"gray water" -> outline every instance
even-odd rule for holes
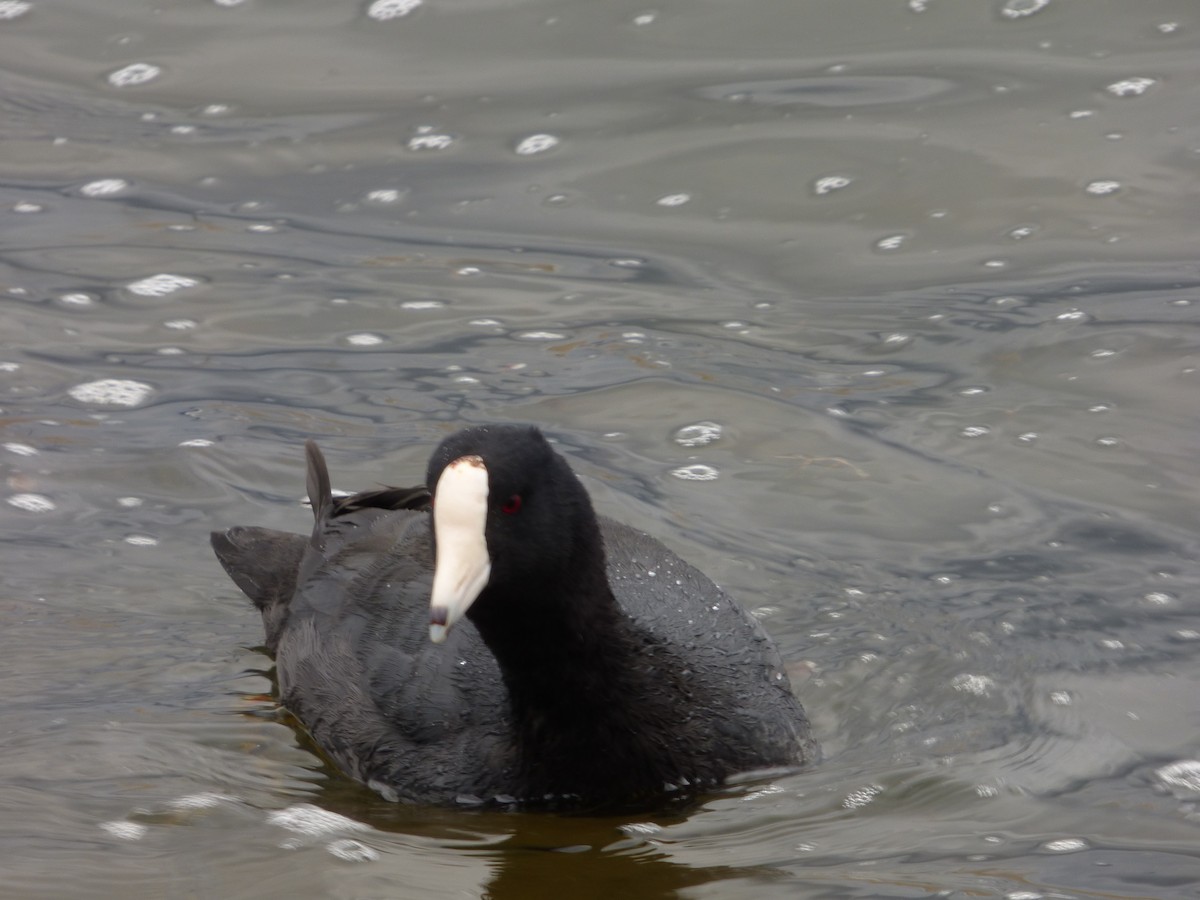
[[[1200,629],[1197,435],[1200,10],[1193,0],[754,0],[636,4],[554,0],[367,2],[5,0],[0,6],[0,510],[0,892],[6,897],[738,897],[1167,898],[1200,896]],[[240,522],[304,531],[302,440],[321,441],[340,489],[418,481],[431,445],[456,426],[491,421],[538,422],[556,439],[604,511],[659,536],[759,613],[788,658],[827,755],[811,772],[738,786],[673,816],[591,819],[394,807],[330,771],[274,708],[257,618],[209,555],[206,532]]]

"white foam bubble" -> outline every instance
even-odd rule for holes
[[[31,445],[15,442],[7,442],[2,445],[4,450],[19,456],[30,456],[37,455],[39,451]]]
[[[1017,19],[1032,15],[1042,10],[1049,4],[1050,0],[1007,0],[1000,8],[1001,16],[1010,19]]]
[[[169,806],[174,809],[181,810],[211,808],[224,803],[237,801],[234,797],[216,792],[199,792],[193,794],[185,795],[170,801]]]
[[[1154,774],[1164,786],[1171,788],[1180,788],[1186,791],[1200,793],[1200,760],[1181,760],[1158,768]]]
[[[1088,849],[1090,846],[1087,841],[1081,838],[1065,838],[1046,842],[1042,846],[1043,850],[1054,853],[1070,853]]]
[[[1133,97],[1142,95],[1157,83],[1157,79],[1141,76],[1134,76],[1109,84],[1105,90],[1110,94],[1117,97]]]
[[[847,809],[856,809],[865,806],[874,800],[883,790],[882,786],[875,784],[871,784],[864,787],[854,790],[843,799],[842,806]]]
[[[403,194],[399,189],[378,189],[370,191],[364,196],[368,202],[385,205],[395,203],[402,199]]]
[[[110,84],[116,87],[123,87],[141,85],[153,80],[159,76],[162,71],[160,67],[153,64],[140,62],[134,63],[109,73],[107,79]]]
[[[367,16],[373,20],[382,21],[404,17],[410,14],[423,4],[423,0],[375,0],[367,8]]]
[[[554,148],[560,143],[560,139],[554,135],[546,133],[538,133],[526,137],[517,143],[514,149],[518,155],[533,155],[545,152]]]
[[[415,151],[438,151],[448,149],[456,141],[453,135],[442,133],[436,133],[428,126],[423,126],[407,143],[408,149]]]
[[[179,290],[199,285],[199,280],[193,277],[164,273],[160,273],[129,283],[126,287],[131,292],[142,296],[159,297],[168,295]]]
[[[812,188],[814,193],[819,196],[827,194],[847,187],[852,183],[852,179],[846,176],[836,175],[831,175],[818,178],[813,182]]]
[[[719,477],[719,472],[715,467],[703,464],[691,464],[691,465],[675,468],[669,473],[675,478],[688,481],[713,481]]]
[[[1068,322],[1090,322],[1092,318],[1089,314],[1084,311],[1077,309],[1072,309],[1054,316],[1057,321]]]
[[[129,183],[123,179],[117,178],[108,178],[90,182],[80,187],[79,192],[85,196],[95,198],[111,196],[123,192],[129,188]]]
[[[68,394],[79,402],[94,405],[132,407],[144,402],[154,391],[150,385],[136,381],[121,379],[103,379],[76,385],[68,390]]]
[[[994,680],[988,676],[963,673],[954,677],[951,682],[951,686],[956,690],[978,696],[987,696],[995,686]]]
[[[722,426],[717,423],[709,421],[702,421],[691,425],[684,426],[677,430],[673,437],[674,441],[681,446],[690,448],[704,446],[713,443],[722,437]]]
[[[100,823],[99,827],[112,836],[125,840],[135,841],[144,837],[148,830],[148,825],[122,820],[115,820]]]
[[[379,858],[379,852],[358,841],[350,839],[339,839],[329,843],[326,848],[335,858],[351,862],[366,862],[373,861]]]
[[[24,0],[3,0],[0,3],[0,20],[10,20],[15,19],[29,12],[32,7],[31,3]]]
[[[44,495],[33,493],[20,493],[9,497],[5,500],[9,505],[27,512],[41,513],[53,511],[56,507],[55,503]]]
[[[301,834],[310,835],[322,835],[345,831],[367,831],[369,826],[344,816],[328,811],[311,804],[303,803],[271,812],[267,817],[267,823]]]

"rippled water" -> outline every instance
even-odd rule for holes
[[[0,453],[4,478],[0,624],[0,867],[6,897],[611,897],[1194,897],[1200,876],[1200,648],[1196,201],[1200,21],[1193,0],[851,0],[629,5],[547,0],[496,3],[396,0],[361,2],[0,2]],[[598,820],[393,807],[329,771],[273,708],[256,618],[208,553],[206,532],[238,522],[304,530],[302,440],[319,438],[341,489],[417,479],[433,442],[463,422],[536,421],[556,437],[604,511],[660,536],[758,611],[786,652],[828,758],[806,774],[737,786],[682,815]]]

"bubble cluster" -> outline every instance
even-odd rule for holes
[[[719,472],[714,466],[696,463],[671,470],[670,474],[677,479],[688,481],[713,481],[719,477]]]
[[[812,187],[813,193],[819,196],[827,194],[847,187],[852,183],[852,179],[846,176],[838,175],[831,175],[818,178],[814,181]]]
[[[33,5],[25,0],[3,0],[0,3],[0,20],[10,20],[15,19],[29,12]]]
[[[1134,76],[1107,85],[1105,89],[1111,95],[1122,98],[1142,95],[1157,83],[1157,79],[1141,76]]]
[[[165,273],[161,273],[127,284],[126,288],[132,293],[142,296],[157,297],[165,296],[182,289],[199,285],[199,280],[192,277]]]
[[[122,87],[135,86],[147,83],[157,78],[162,72],[161,67],[148,63],[134,63],[109,73],[106,80],[115,87]]]
[[[81,194],[87,197],[95,198],[112,196],[128,189],[130,185],[125,179],[115,178],[108,178],[90,182],[79,188]]]
[[[270,813],[267,817],[268,823],[298,833],[309,835],[319,835],[335,833],[341,831],[363,831],[368,829],[366,825],[342,815],[325,810],[312,804],[301,803]]]
[[[1155,775],[1163,785],[1172,788],[1180,788],[1188,792],[1200,793],[1200,760],[1181,760],[1161,767],[1155,771]]]
[[[369,18],[379,21],[384,21],[409,15],[423,4],[423,0],[375,0],[368,7],[366,13]]]
[[[1070,309],[1055,316],[1055,321],[1075,323],[1086,323],[1092,321],[1092,317],[1087,312],[1077,309]]]
[[[1041,849],[1054,853],[1065,853],[1076,852],[1088,849],[1089,845],[1087,841],[1081,838],[1064,838],[1043,843]]]
[[[1006,0],[1000,8],[1001,16],[1008,19],[1017,19],[1032,15],[1042,10],[1049,4],[1050,0]]]
[[[882,786],[877,784],[871,784],[857,789],[851,792],[843,799],[842,804],[843,808],[850,809],[856,809],[867,805],[875,799],[884,790]]]
[[[542,153],[552,149],[560,144],[560,139],[552,134],[538,133],[526,137],[517,143],[514,149],[517,154],[526,156]]]
[[[345,838],[330,842],[326,848],[333,856],[341,860],[351,862],[366,862],[375,860],[379,858],[379,852],[359,841]]]
[[[130,407],[137,406],[146,400],[154,391],[150,385],[138,381],[119,379],[103,379],[76,385],[68,390],[68,394],[78,402],[92,405]]]
[[[715,442],[722,437],[722,426],[712,421],[702,421],[697,423],[679,428],[673,435],[674,443],[684,447],[691,448],[705,446]]]
[[[6,501],[9,505],[27,512],[41,513],[53,511],[56,507],[55,503],[44,495],[33,493],[20,493],[8,497]]]
[[[431,126],[423,126],[417,129],[417,133],[409,139],[406,146],[410,150],[419,152],[424,151],[438,151],[447,149],[454,144],[455,140],[453,135],[442,133],[436,133]]]
[[[951,681],[951,685],[955,690],[977,696],[987,696],[995,687],[995,681],[988,676],[963,673],[954,677]]]
[[[115,820],[100,823],[99,827],[111,836],[124,840],[138,840],[145,836],[149,827],[143,824],[124,820]]]
[[[212,808],[225,803],[236,802],[236,798],[216,792],[208,791],[204,791],[181,796],[172,800],[167,804],[174,810],[187,810]]]
[[[662,196],[655,201],[657,205],[667,207],[674,207],[683,205],[690,201],[691,197],[688,193],[677,193]]]
[[[370,191],[366,194],[365,198],[368,202],[386,205],[396,203],[401,199],[403,195],[401,191],[397,189],[379,189]]]

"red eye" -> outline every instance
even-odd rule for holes
[[[511,515],[519,511],[522,503],[522,499],[519,494],[514,494],[503,503],[500,508],[503,513]]]

